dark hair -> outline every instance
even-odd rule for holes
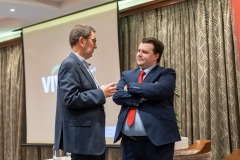
[[[74,26],[74,27],[71,31],[69,37],[69,42],[71,47],[72,47],[78,42],[80,37],[86,38],[90,38],[88,37],[90,36],[92,32],[96,32],[95,29],[90,26],[82,24],[81,24]]]
[[[158,64],[160,60],[163,53],[164,47],[163,43],[159,40],[157,38],[151,37],[146,37],[148,38],[143,38],[142,41],[142,43],[151,43],[154,47],[153,51],[155,55],[156,54],[160,54],[159,59],[158,57],[157,62]]]

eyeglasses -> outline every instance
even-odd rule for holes
[[[95,45],[97,41],[96,38],[92,39],[90,38],[86,38],[89,39],[90,39]]]

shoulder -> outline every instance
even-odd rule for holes
[[[69,63],[76,62],[80,62],[80,60],[78,60],[77,56],[75,54],[71,53],[69,56],[64,59],[62,63]]]
[[[157,66],[156,71],[157,72],[171,73],[175,74],[176,73],[174,69],[172,68],[168,68]]]
[[[70,55],[63,60],[62,64],[70,64],[68,63],[78,64],[82,63],[74,53],[71,53]]]
[[[78,67],[74,67],[81,63],[77,58],[76,55],[75,56],[72,52],[70,55],[63,60],[60,66],[60,70],[63,69],[67,70],[72,69],[74,69]]]
[[[122,72],[123,75],[131,75],[139,71],[139,68],[134,69],[125,71]]]

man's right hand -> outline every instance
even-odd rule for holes
[[[117,92],[116,88],[117,88],[116,84],[118,83],[116,82],[112,82],[106,85],[103,85],[99,88],[102,89],[103,93],[104,91],[105,97],[109,97],[113,95],[113,94]]]

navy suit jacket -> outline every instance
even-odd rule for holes
[[[180,137],[173,105],[174,99],[174,93],[175,87],[176,75],[174,70],[169,68],[163,68],[157,65],[147,74],[142,84],[138,83],[138,79],[140,74],[140,69],[136,69],[128,71],[124,71],[120,80],[117,85],[117,92],[113,95],[113,99],[116,104],[122,105],[118,118],[117,126],[115,134],[114,142],[118,141],[122,135],[121,131],[129,109],[131,107],[137,107],[145,129],[148,137],[153,144],[157,146],[175,142],[180,140]],[[124,91],[124,86],[128,84],[128,92]],[[141,102],[141,98],[148,99],[145,101]]]
[[[94,81],[91,76],[82,63],[74,53],[71,53],[62,63],[59,69],[58,76],[57,104],[56,112],[55,127],[55,131],[54,146],[56,150],[61,149],[67,152],[78,154],[93,155],[99,155],[105,152],[105,113],[103,107],[106,101],[105,96],[102,90],[97,87]]]

